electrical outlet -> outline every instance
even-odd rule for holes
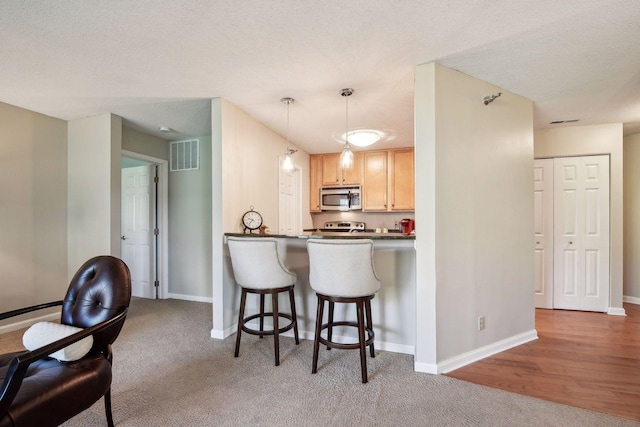
[[[485,328],[485,316],[479,316],[478,318],[477,327],[478,331],[484,330]]]

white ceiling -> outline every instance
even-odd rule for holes
[[[345,131],[345,101],[339,90],[348,86],[356,91],[349,99],[349,129],[372,128],[389,131],[390,139],[374,147],[413,146],[413,80],[415,65],[436,61],[534,101],[535,127],[547,127],[552,120],[580,119],[579,124],[625,123],[625,133],[640,132],[640,2],[636,0],[451,0],[348,0],[303,1],[299,0],[249,1],[99,0],[1,0],[0,5],[0,101],[66,120],[110,112],[122,116],[128,125],[170,139],[210,134],[209,98],[224,97],[282,135],[286,137],[286,106],[279,101],[283,96],[296,99],[290,108],[291,142],[311,153],[339,151],[342,147],[333,140]],[[175,129],[170,135],[158,134],[160,125]]]

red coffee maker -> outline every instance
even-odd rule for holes
[[[414,225],[415,223],[413,219],[406,218],[401,220],[400,219],[399,223],[401,227],[401,231],[403,235],[407,235],[411,234],[414,229]]]

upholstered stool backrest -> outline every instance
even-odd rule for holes
[[[380,288],[381,283],[376,274],[373,264],[373,241],[369,239],[337,239],[315,240],[308,239],[307,243],[310,265],[309,283],[316,292],[330,296],[349,297],[365,296],[375,294]]]
[[[242,287],[256,289],[268,289],[289,286],[295,284],[297,277],[295,273],[291,272],[283,265],[278,252],[277,239],[265,237],[256,238],[244,237],[228,237],[227,241],[236,283]]]
[[[72,278],[66,295],[63,301],[61,323],[82,328],[90,327],[115,317],[129,307],[131,296],[131,281],[129,269],[123,261],[111,256],[97,256],[84,263]],[[109,328],[95,334],[92,350],[101,350],[115,341],[124,323],[124,319]]]

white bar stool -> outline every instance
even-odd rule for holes
[[[231,257],[232,266],[236,282],[241,288],[241,295],[235,351],[234,356],[238,358],[242,331],[257,336],[261,338],[266,335],[274,335],[275,366],[279,366],[279,335],[293,328],[296,346],[299,344],[298,328],[293,289],[297,279],[297,275],[289,270],[282,264],[277,248],[277,242],[275,238],[262,237],[258,238],[242,237],[228,237],[227,241]],[[260,294],[260,313],[244,317],[246,298],[247,293]],[[278,295],[282,292],[288,292],[291,309],[291,314],[279,312],[278,301]],[[272,312],[265,313],[265,294],[272,295]],[[273,328],[269,330],[264,329],[264,317],[271,317],[273,321]],[[260,319],[259,330],[248,328],[247,323],[255,319]],[[284,327],[279,326],[279,317],[287,318],[290,322]]]
[[[310,272],[309,281],[317,296],[318,302],[315,331],[312,373],[317,373],[318,357],[320,343],[327,346],[328,351],[332,348],[360,350],[362,382],[367,383],[366,347],[369,347],[371,357],[375,357],[373,325],[371,311],[371,301],[382,285],[373,268],[373,241],[369,239],[328,239],[324,240],[307,240],[307,247],[310,263]],[[358,331],[358,343],[343,343],[332,341],[333,326],[345,326],[356,327]],[[355,303],[357,316],[357,321],[334,321],[334,307],[335,303]],[[329,301],[328,323],[322,324],[325,301]],[[327,338],[323,337],[321,332],[327,329]]]

